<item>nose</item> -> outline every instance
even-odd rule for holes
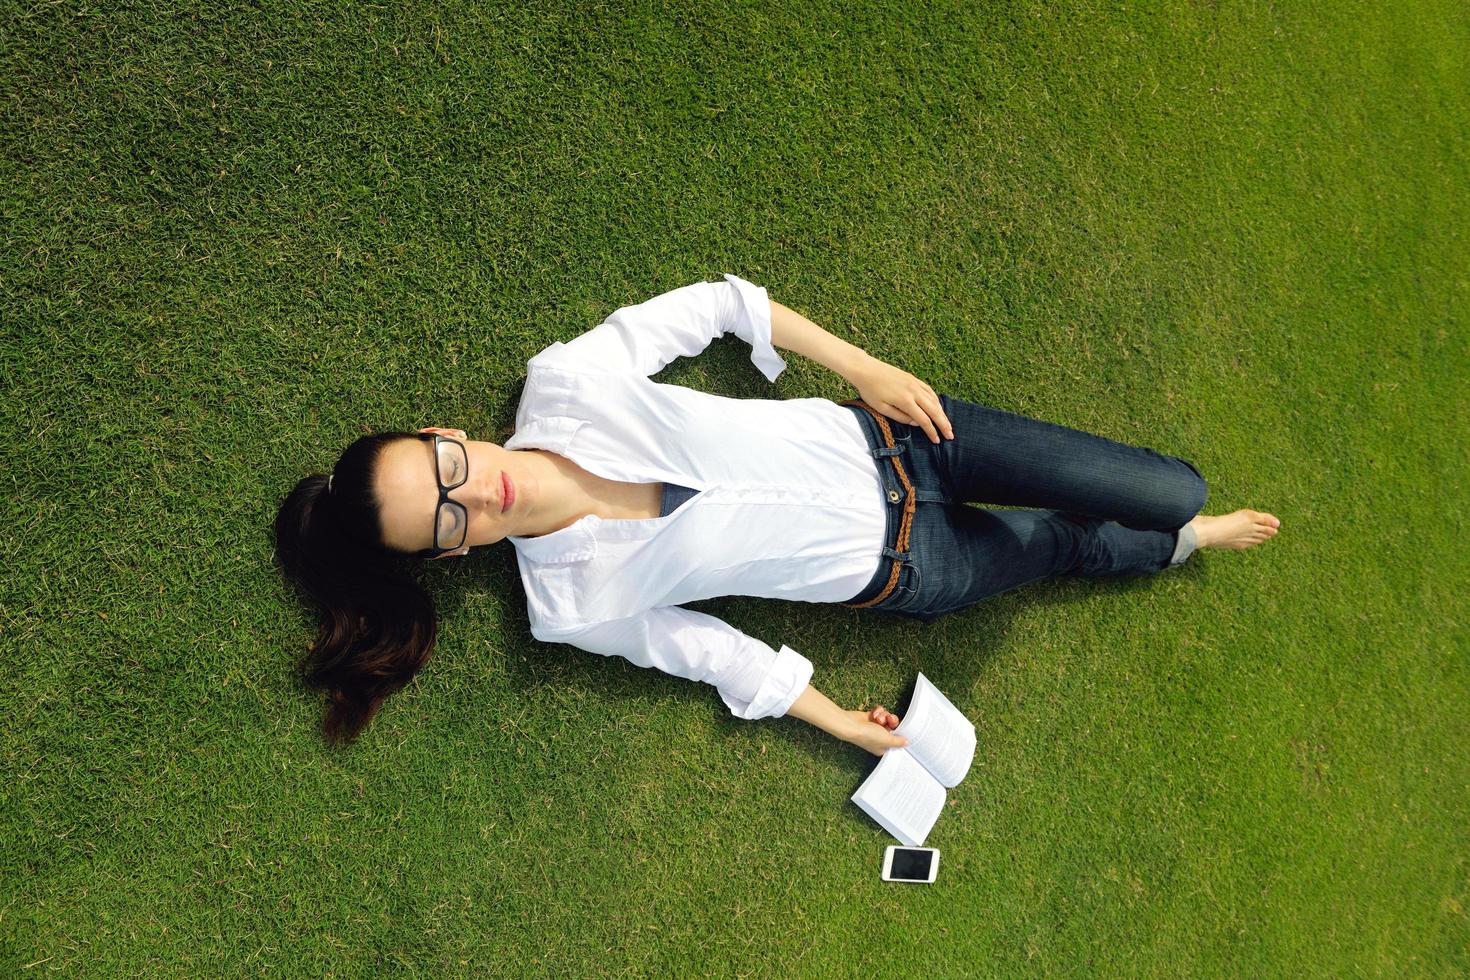
[[[488,492],[467,481],[467,482],[449,492],[449,498],[459,503],[472,513],[478,509],[493,507],[493,503]]]

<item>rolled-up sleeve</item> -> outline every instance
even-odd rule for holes
[[[622,657],[635,664],[714,686],[733,715],[748,720],[783,716],[808,685],[813,669],[810,660],[784,644],[778,650],[738,630],[718,618],[676,606],[656,607],[628,618],[553,630],[532,628],[533,635],[545,641],[566,643],[594,653]]]
[[[786,367],[786,362],[777,352],[772,342],[771,309],[767,290],[732,274],[725,273],[726,284],[734,290],[739,309],[727,313],[725,319],[734,333],[751,346],[751,360],[769,381],[774,381]]]
[[[620,308],[600,324],[568,342],[555,342],[531,359],[527,366],[546,364],[590,370],[632,371],[651,377],[679,356],[696,356],[721,334],[734,333],[751,346],[751,360],[769,381],[774,381],[786,365],[771,342],[770,302],[766,290],[728,272],[724,282],[698,282],[672,289],[641,303]]]

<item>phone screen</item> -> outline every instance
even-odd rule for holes
[[[890,870],[892,879],[928,881],[933,854],[931,850],[895,848],[893,853]]]

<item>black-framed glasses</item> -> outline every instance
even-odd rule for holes
[[[466,482],[468,475],[467,453],[462,442],[437,434],[433,434],[436,478],[438,493],[434,522],[434,546],[419,553],[423,557],[434,557],[460,548],[465,542],[468,526],[468,513],[460,503],[448,499],[449,493]]]

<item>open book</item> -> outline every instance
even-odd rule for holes
[[[850,799],[906,846],[921,846],[943,810],[947,788],[960,784],[971,766],[976,745],[975,726],[920,672],[911,701],[894,733],[907,739],[908,746],[886,749],[875,768]]]

